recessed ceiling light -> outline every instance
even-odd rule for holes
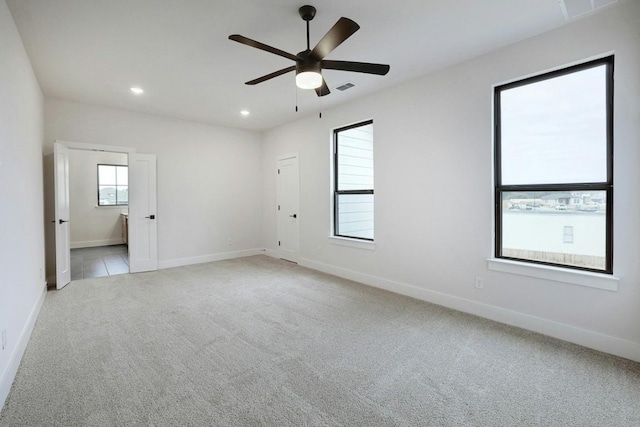
[[[131,87],[130,89],[132,93],[137,94],[135,95],[140,95],[145,92],[144,91],[142,88],[136,87]]]
[[[247,116],[251,113],[247,110],[243,110],[241,111],[240,112],[241,115],[246,117]]]

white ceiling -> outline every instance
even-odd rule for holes
[[[294,64],[289,60],[227,40],[229,35],[237,33],[294,54],[306,48],[305,24],[297,13],[304,0],[7,0],[45,96],[239,128],[264,130],[348,101],[566,24],[567,7],[583,2],[593,5],[592,0],[536,0],[385,0],[351,1],[337,0],[309,1],[319,10],[311,25],[311,46],[315,44],[341,16],[354,19],[362,28],[329,55],[327,59],[385,63],[392,67],[388,75],[378,76],[329,70],[322,71],[332,93],[319,100],[314,91],[297,90],[299,113],[295,112],[296,94],[293,72],[254,86],[246,86],[244,82]],[[344,93],[333,89],[347,81],[357,85]],[[136,97],[128,89],[140,85],[146,92]],[[250,116],[244,118],[238,113],[243,109],[251,110]],[[597,0],[597,5],[616,0]]]

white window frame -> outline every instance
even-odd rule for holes
[[[128,206],[128,198],[126,203],[117,203],[118,198],[117,197],[117,190],[118,186],[117,181],[117,168],[122,167],[127,169],[127,175],[128,173],[128,165],[113,164],[99,163],[96,168],[97,178],[97,206],[101,208],[106,207],[119,207]],[[102,184],[101,186],[100,179],[100,175],[99,171],[101,166],[113,167],[115,168],[116,184],[115,182],[116,194],[116,204],[101,204],[100,199],[100,187],[102,186],[111,185],[109,184]],[[127,189],[129,188],[129,184],[127,182]]]

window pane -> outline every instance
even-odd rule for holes
[[[116,205],[116,190],[115,186],[104,186],[100,185],[99,188],[99,205]]]
[[[116,174],[114,166],[106,165],[98,165],[98,180],[99,185],[116,185]]]
[[[126,204],[124,205],[128,204],[128,186],[122,186],[118,185],[117,188],[117,204],[121,205]]]
[[[605,191],[575,191],[571,192],[550,191],[537,193],[529,192],[502,192],[502,256],[507,257],[546,262],[601,270],[605,270],[606,242],[606,207],[607,203]]]
[[[602,65],[593,68],[500,91],[500,107],[502,178],[502,185],[607,182],[607,145],[606,66]]]
[[[368,239],[374,239],[374,233],[373,223],[374,215],[374,194],[338,194],[338,208],[337,235],[350,237],[354,237]]]
[[[117,184],[120,185],[128,185],[128,167],[126,166],[117,166],[116,168],[116,172]]]
[[[342,131],[338,133],[337,149],[338,157],[338,183],[337,187],[338,191],[353,190],[370,190],[374,189],[373,171],[373,125],[369,124],[355,128]]]

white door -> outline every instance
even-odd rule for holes
[[[292,154],[278,158],[277,167],[277,232],[279,254],[280,258],[294,262],[298,262],[299,254],[299,225],[300,221],[299,202],[299,167],[297,154]]]
[[[129,234],[128,238],[130,269],[130,273],[158,270],[157,238],[157,210],[156,187],[156,156],[152,154],[140,154],[136,153],[129,156]]]
[[[69,215],[69,148],[59,143],[54,143],[54,171],[55,229],[56,259],[56,288],[61,289],[70,282],[71,273],[70,262],[70,238]]]

